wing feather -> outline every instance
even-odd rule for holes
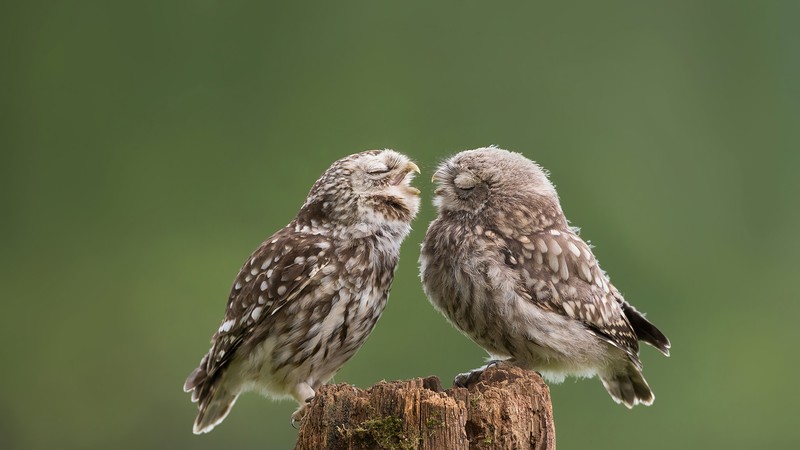
[[[205,378],[209,379],[226,366],[238,349],[252,334],[255,327],[267,326],[277,312],[308,289],[314,289],[319,280],[322,269],[331,263],[332,252],[330,239],[324,236],[308,234],[298,234],[288,227],[279,231],[264,242],[250,257],[238,274],[231,290],[223,322],[212,338],[212,346],[205,360]]]
[[[521,288],[535,305],[543,309],[561,314],[584,323],[588,331],[626,352],[634,363],[639,365],[637,337],[621,306],[613,294],[615,290],[592,253],[590,246],[572,231],[556,230],[547,230],[519,238],[499,237],[502,255],[507,265],[514,265],[521,274]]]

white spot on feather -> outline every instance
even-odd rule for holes
[[[557,255],[553,253],[549,253],[548,256],[548,262],[549,266],[553,272],[557,273],[559,272],[559,268],[558,259]]]
[[[561,278],[565,281],[569,279],[569,271],[564,257],[562,256],[561,255],[560,262],[560,274]]]
[[[224,322],[223,322],[218,331],[221,332],[226,332],[230,331],[231,327],[235,324],[235,320],[231,319]]]
[[[584,263],[580,263],[580,267],[582,278],[586,281],[591,283],[592,281],[592,275],[590,269],[588,265]]]
[[[541,253],[547,253],[548,249],[543,239],[539,238],[536,241],[537,247]]]
[[[263,310],[263,307],[255,307],[251,313],[251,316],[254,321],[257,321],[259,318]]]

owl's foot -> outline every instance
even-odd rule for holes
[[[502,362],[502,360],[490,360],[486,365],[472,370],[468,372],[458,374],[454,379],[454,387],[463,387],[465,388],[474,383],[477,382],[480,376],[485,370]]]
[[[483,368],[479,368],[468,372],[458,374],[454,379],[453,384],[454,387],[461,387],[465,388],[469,385],[477,381],[484,370]]]
[[[299,427],[308,410],[310,402],[310,398],[307,402],[302,405],[292,414],[291,419],[291,426],[296,429],[299,429]]]
[[[314,389],[308,383],[300,383],[295,388],[292,393],[293,396],[300,404],[299,408],[291,415],[291,425],[297,430],[306,414],[311,401],[315,395]]]

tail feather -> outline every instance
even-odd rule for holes
[[[622,302],[623,311],[630,323],[639,340],[647,343],[653,346],[663,353],[665,356],[669,356],[669,350],[671,346],[669,339],[656,327],[645,318],[643,314],[638,311],[631,305],[626,302]]]
[[[197,368],[189,375],[184,384],[183,388],[185,392],[192,392],[192,401],[197,403],[197,398],[196,398],[198,390],[197,387],[202,384],[205,380],[207,376],[202,364]]]
[[[197,388],[201,384],[205,381],[208,375],[207,369],[208,354],[203,356],[198,367],[189,375],[185,381],[183,388],[185,392],[190,392]]]
[[[194,423],[193,431],[196,435],[209,432],[227,416],[239,395],[230,392],[225,387],[222,378],[217,371],[210,377],[206,368],[207,354],[198,366],[187,378],[183,386],[184,392],[191,392],[191,398],[192,402],[198,403],[199,412]]]
[[[200,403],[199,411],[193,427],[194,434],[201,434],[209,432],[217,425],[223,421],[230,411],[238,397],[238,395],[233,394],[224,389],[214,389],[213,386],[209,397],[204,398]]]
[[[600,377],[604,386],[612,398],[615,402],[624,404],[626,407],[631,408],[638,404],[650,405],[653,403],[655,396],[639,370],[631,364],[627,364],[625,371],[605,375]]]

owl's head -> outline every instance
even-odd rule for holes
[[[404,155],[391,149],[366,151],[348,156],[337,161],[319,178],[312,188],[298,218],[317,223],[333,223],[346,226],[366,226],[370,228],[398,222],[406,224],[411,222],[418,212],[420,191],[411,185],[414,175],[420,172],[418,166]]]
[[[433,203],[441,213],[448,212],[481,213],[488,206],[505,209],[523,206],[530,208],[555,208],[560,211],[558,196],[544,169],[522,155],[494,147],[487,147],[473,150],[463,151],[443,162],[432,177],[437,186]]]

